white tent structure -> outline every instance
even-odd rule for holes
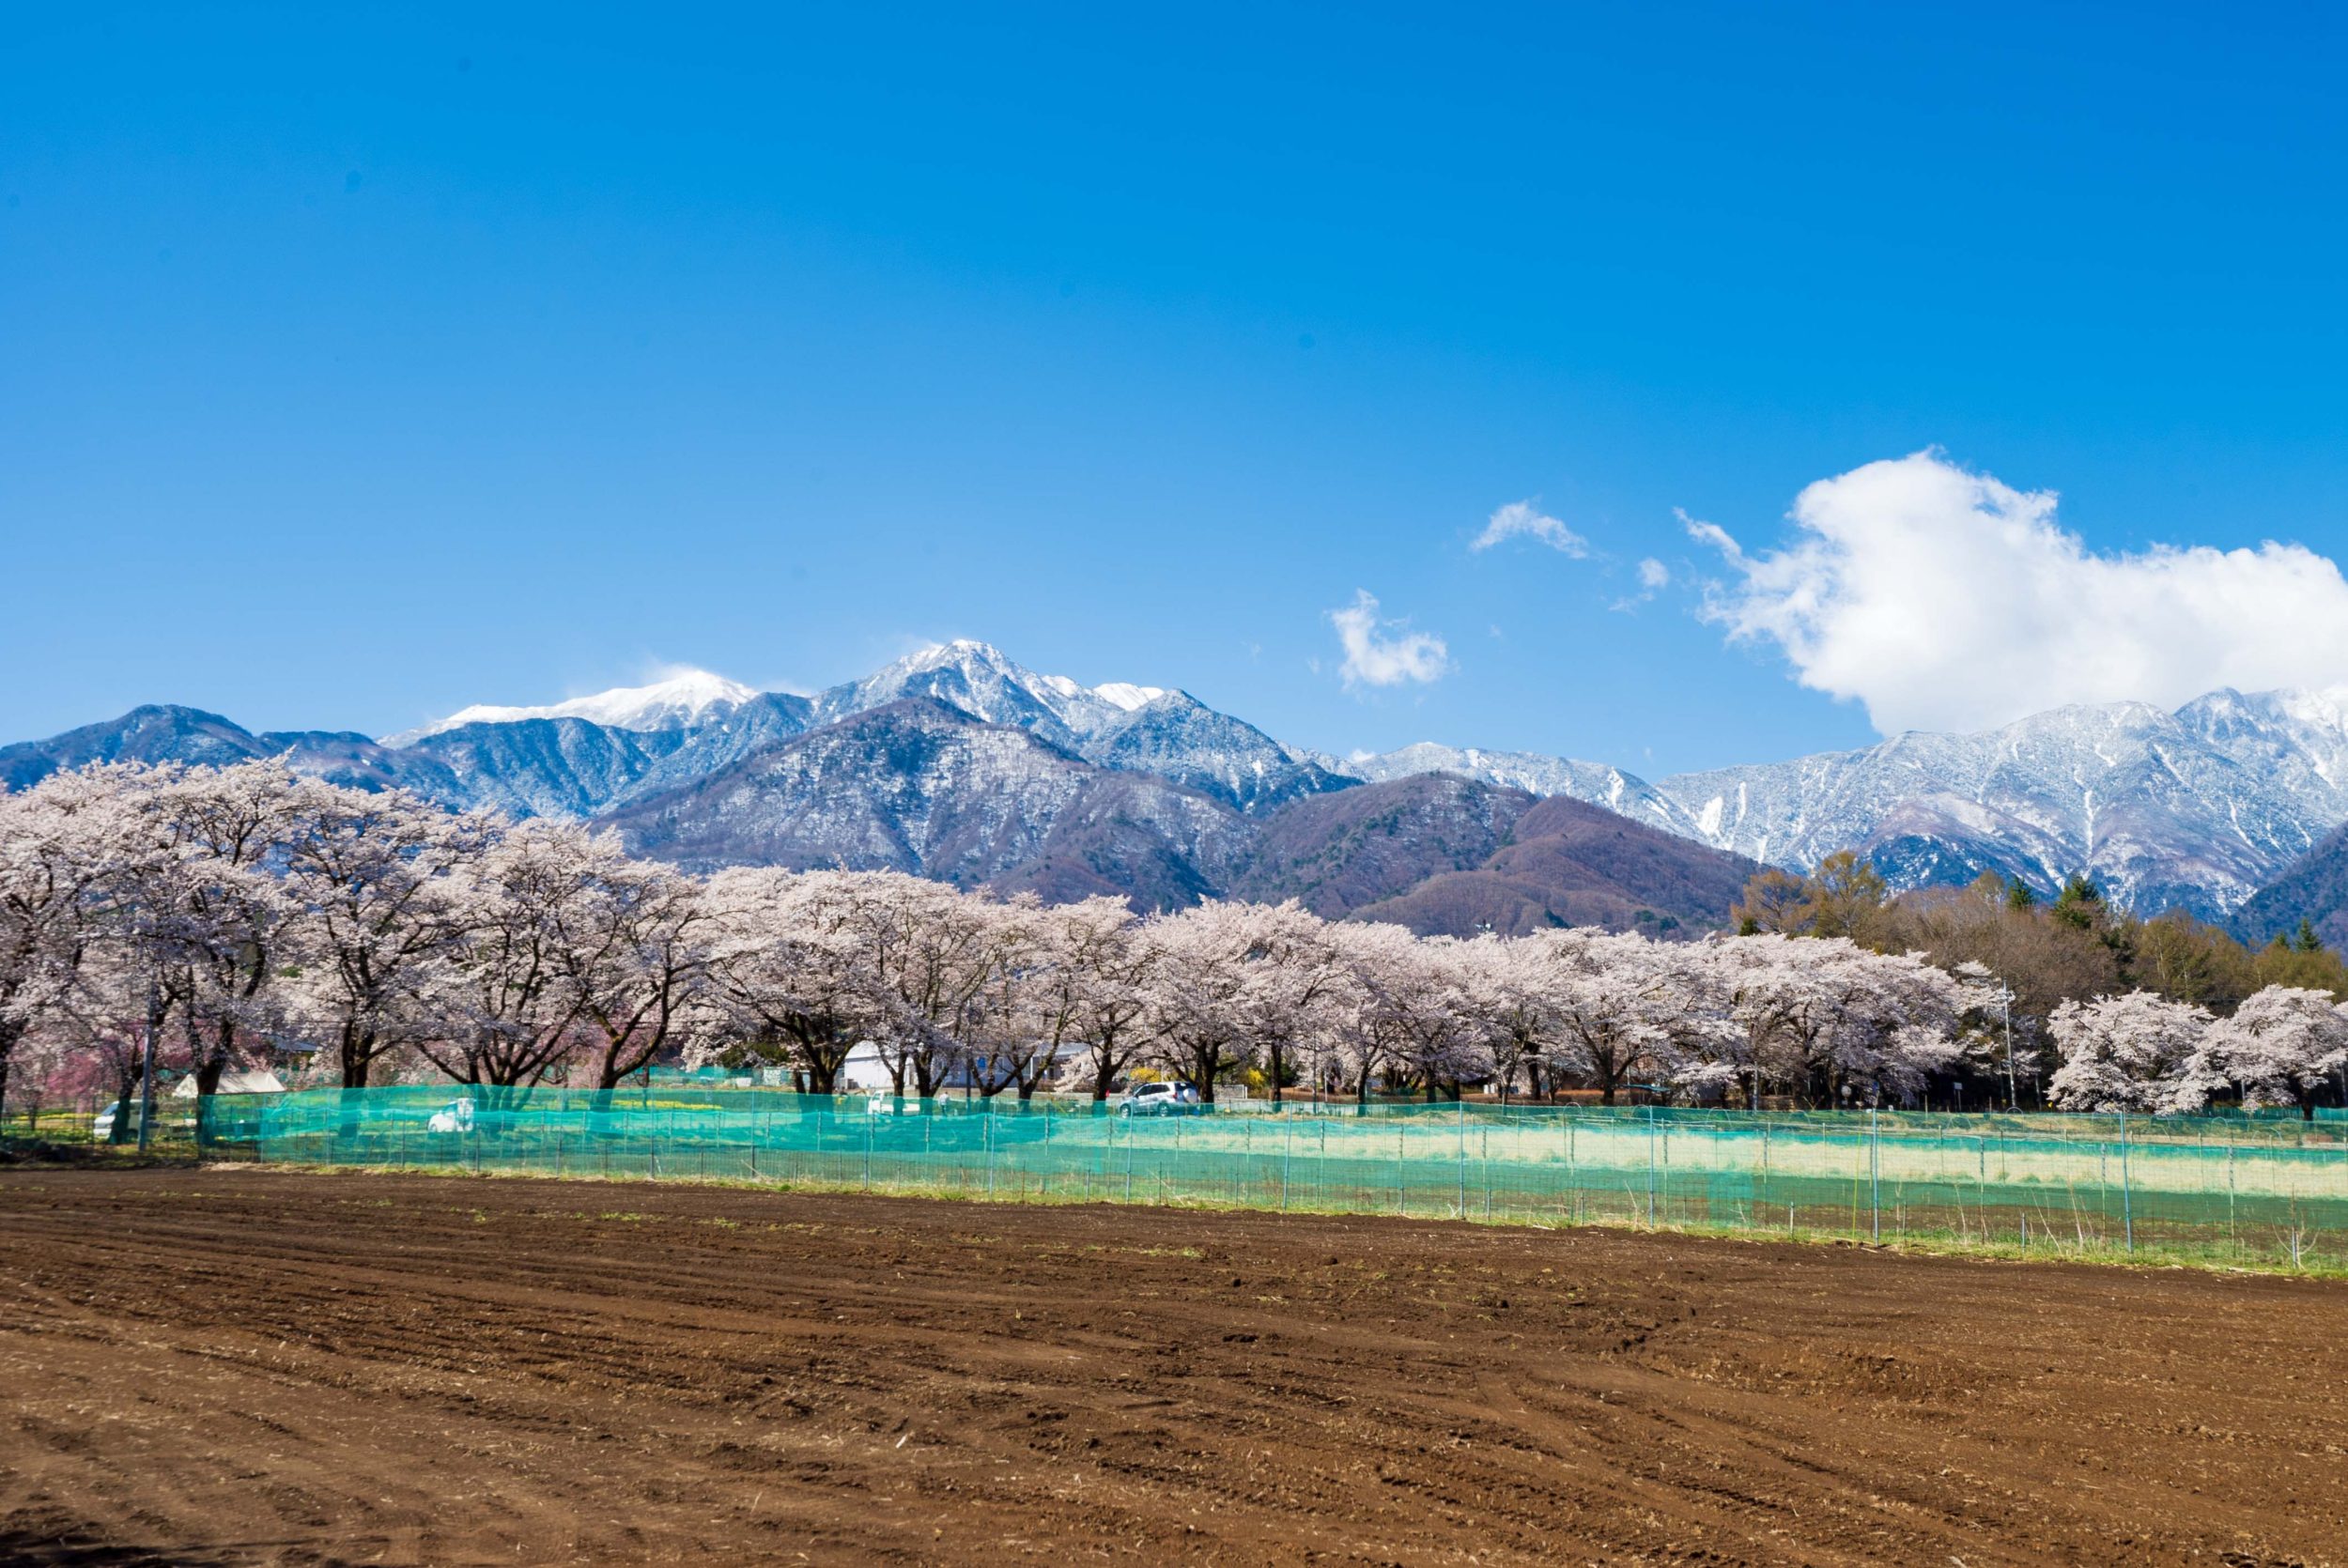
[[[274,1072],[267,1069],[224,1071],[215,1092],[224,1095],[284,1093],[286,1087]],[[197,1079],[192,1074],[181,1079],[170,1093],[173,1099],[195,1099],[198,1094]]]

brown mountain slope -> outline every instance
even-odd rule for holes
[[[1514,823],[1537,802],[1529,793],[1439,773],[1407,777],[1296,801],[1265,821],[1248,863],[1233,882],[1232,896],[1272,901],[1293,898],[1325,916],[1336,917],[1413,888],[1435,874],[1478,867],[1509,843]]]
[[[1720,925],[1747,880],[1760,869],[1757,863],[1660,832],[1597,807],[1560,796],[1535,802],[1516,816],[1509,840],[1474,869],[1436,873],[1390,897],[1352,907],[1352,917],[1402,924],[1423,934],[1472,935],[1482,928],[1512,936],[1550,926],[1590,925],[1658,934],[1698,931]]]

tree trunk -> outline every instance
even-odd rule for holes
[[[363,1030],[353,1022],[346,1021],[342,1028],[339,1052],[342,1086],[346,1088],[364,1088],[368,1086],[373,1060],[375,1037],[372,1030]]]
[[[1212,1046],[1196,1048],[1193,1052],[1194,1085],[1199,1094],[1202,1104],[1211,1105],[1214,1104],[1214,1080],[1222,1062],[1222,1049],[1219,1042]]]
[[[121,1075],[118,1085],[118,1095],[108,1141],[116,1145],[131,1141],[130,1127],[131,1103],[138,1087],[138,1077],[134,1070]]]
[[[8,1089],[14,1053],[28,1027],[23,1021],[0,1019],[0,1115],[5,1113]]]

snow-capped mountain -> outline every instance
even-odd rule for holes
[[[1080,760],[1025,728],[983,723],[937,699],[913,697],[863,711],[759,751],[687,785],[640,795],[605,818],[635,851],[703,870],[742,864],[893,869],[967,885],[981,883],[1058,900],[1106,893],[1162,909],[1209,897],[1296,898],[1332,917],[1374,905],[1377,915],[1429,931],[1526,930],[1566,920],[1668,931],[1715,925],[1756,866],[1599,809],[1452,776],[1405,778],[1298,799],[1265,816],[1244,815],[1225,800],[1143,771],[1106,769]]]
[[[1530,753],[1455,747],[1424,742],[1382,754],[1360,753],[1328,764],[1337,771],[1373,782],[1431,773],[1452,773],[1545,797],[1562,796],[1599,805],[1648,824],[1688,837],[1699,837],[1693,822],[1676,802],[1642,778],[1612,765]]]
[[[1836,849],[1861,850],[1899,887],[1962,881],[1992,869],[2048,889],[2075,871],[2092,875],[2116,899],[2145,912],[2178,906],[2213,918],[2232,915],[2348,819],[2348,693],[2216,691],[2172,711],[2129,702],[2051,710],[1979,734],[1905,733],[1866,748],[1648,779],[1598,761],[1426,744],[1342,759],[1295,748],[1174,688],[1037,674],[984,642],[962,640],[924,650],[811,698],[752,690],[706,671],[538,707],[475,706],[382,744],[345,730],[250,733],[214,714],[160,705],[41,741],[0,747],[0,784],[21,789],[57,768],[115,760],[216,762],[285,755],[298,770],[362,786],[401,784],[455,806],[491,806],[514,813],[604,817],[654,796],[673,795],[878,709],[926,701],[969,724],[1018,731],[1059,762],[1040,770],[975,768],[957,776],[1011,792],[1000,844],[1044,853],[1010,824],[1091,821],[1087,852],[1159,888],[1241,884],[1164,847],[1179,810],[1163,789],[1239,817],[1268,820],[1305,799],[1433,774],[1458,775],[1488,787],[1586,803],[1714,849],[1803,869]],[[844,792],[888,792],[894,761],[860,783],[842,752],[813,746],[796,755],[834,757],[815,792],[840,809]],[[1072,887],[1101,875],[1044,854]],[[2293,919],[2290,894],[2260,905],[2259,919]],[[955,740],[972,757],[1010,742]],[[1105,772],[1133,781],[1111,789],[1092,776]]]
[[[2173,906],[2214,916],[2235,908],[2348,817],[2348,715],[2336,700],[2291,690],[2249,695],[2224,689],[2169,712],[2139,702],[2061,708],[1972,735],[1909,732],[1861,750],[1675,776],[1655,786],[1692,821],[1694,838],[1761,860],[1803,868],[1839,848],[1861,849],[1899,886],[1960,881],[1992,869],[2047,889],[2074,872],[2087,872],[2122,901],[2151,912]]]
[[[640,852],[699,869],[735,864],[887,868],[971,885],[1031,869],[1067,852],[1089,817],[1146,830],[1162,859],[1180,868],[1128,887],[1152,902],[1182,902],[1226,882],[1246,833],[1239,817],[1219,803],[1148,776],[1124,776],[1083,762],[1024,727],[979,722],[960,708],[918,696],[878,705],[750,755],[702,778],[632,800],[609,818]]]
[[[693,670],[657,684],[534,707],[476,705],[383,743],[388,778],[430,776],[429,792],[456,804],[492,806],[514,813],[595,815],[650,793],[687,785],[780,741],[909,699],[935,700],[979,721],[1021,729],[1074,758],[1110,770],[1147,774],[1184,786],[1245,813],[1269,811],[1292,799],[1357,783],[1181,691],[1120,681],[1088,686],[1070,678],[1029,670],[987,643],[965,639],[919,651],[868,676],[809,697],[757,692],[722,677]]]
[[[1905,733],[1863,749],[1673,776],[1651,783],[1607,765],[1530,754],[1419,745],[1336,764],[1371,780],[1440,771],[1595,804],[1759,861],[1804,869],[1841,848],[1861,850],[1896,888],[1962,882],[1991,869],[2049,891],[2073,873],[2088,873],[2119,900],[2148,912],[2178,906],[2213,918],[2235,909],[2348,817],[2348,705],[2336,696],[2290,690],[2250,694],[2221,689],[2171,712],[2135,702],[2053,709],[1979,734]]]
[[[826,690],[815,699],[814,711],[819,724],[911,697],[933,697],[988,723],[1013,725],[1039,734],[1068,750],[1135,710],[1167,694],[1163,688],[1115,682],[1089,688],[1067,677],[1039,674],[1016,663],[989,643],[965,638],[928,648],[898,660],[865,678]]]
[[[981,640],[961,639],[904,657],[865,679],[828,689],[814,699],[812,719],[819,725],[909,698],[930,698],[990,724],[1014,725],[1098,767],[1150,773],[1201,791],[1244,811],[1269,809],[1299,796],[1351,785],[1354,778],[1321,766],[1244,722],[1213,710],[1186,693],[1163,687],[1113,682],[1088,687],[1065,676],[1038,674]]]
[[[615,688],[593,695],[538,706],[471,705],[432,723],[385,738],[384,745],[404,746],[430,735],[471,725],[513,723],[532,719],[579,718],[608,729],[650,731],[684,728],[716,719],[758,695],[752,688],[705,670],[687,669],[646,685]]]

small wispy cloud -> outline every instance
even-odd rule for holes
[[[1614,611],[1627,613],[1650,601],[1673,580],[1670,568],[1661,560],[1650,557],[1640,560],[1635,569],[1640,589],[1638,592],[1615,600],[1609,607]]]
[[[1478,553],[1517,536],[1530,537],[1571,558],[1580,559],[1589,555],[1588,542],[1559,519],[1539,512],[1531,500],[1510,502],[1495,510],[1470,547]]]
[[[1346,685],[1391,686],[1408,683],[1429,684],[1443,677],[1451,668],[1446,642],[1437,635],[1409,630],[1407,621],[1381,619],[1379,600],[1366,590],[1358,590],[1352,604],[1327,612],[1346,655],[1339,670]]]

